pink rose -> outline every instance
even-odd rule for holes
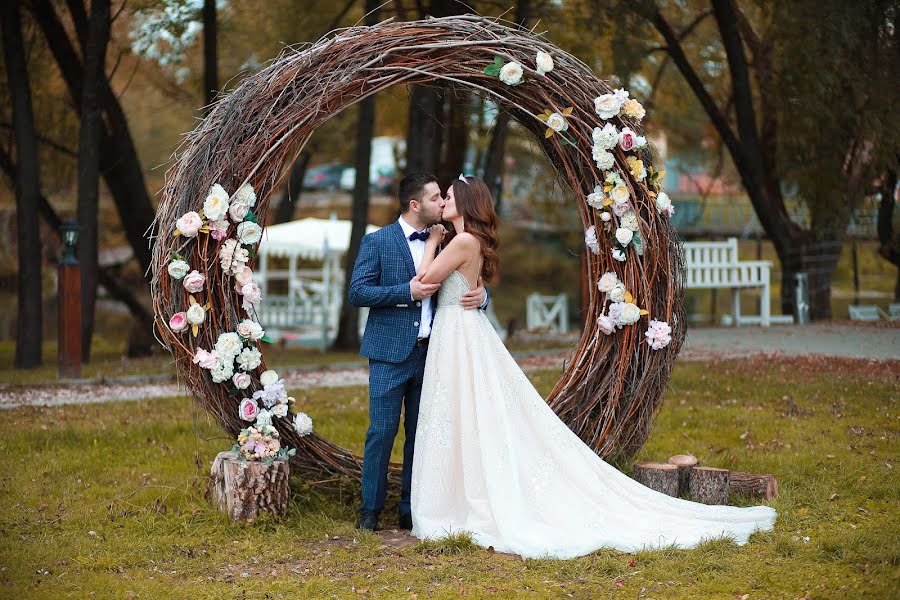
[[[246,398],[240,403],[239,412],[241,419],[248,421],[254,421],[259,411],[258,406],[254,400]]]
[[[178,312],[173,315],[170,319],[169,324],[170,329],[175,332],[179,332],[184,330],[187,326],[187,320],[185,312]]]
[[[244,297],[243,307],[249,311],[248,304],[255,305],[261,301],[261,291],[259,287],[255,282],[252,281],[241,287],[241,293]]]
[[[215,240],[219,241],[227,237],[229,222],[225,219],[218,220],[209,222],[210,234]]]
[[[202,368],[207,369],[211,369],[216,366],[218,359],[218,354],[214,349],[212,352],[208,352],[200,347],[197,351],[193,359],[193,363],[197,364]]]
[[[183,287],[190,293],[197,293],[203,290],[205,282],[205,276],[195,269],[183,278]]]
[[[632,206],[626,202],[621,204],[613,204],[612,208],[617,217],[621,218],[632,211]]]
[[[232,380],[234,384],[237,388],[242,390],[246,389],[250,386],[251,382],[251,376],[247,373],[238,373],[233,376]]]
[[[615,325],[613,321],[608,316],[604,315],[600,315],[597,322],[600,329],[603,333],[607,335],[611,335],[615,330]]]
[[[630,151],[636,146],[637,140],[637,136],[634,131],[627,127],[626,127],[619,133],[619,144],[623,151]]]
[[[194,211],[191,211],[186,213],[176,221],[176,228],[186,237],[195,237],[203,225],[203,222],[198,213]]]
[[[250,205],[247,203],[237,199],[229,206],[228,213],[232,221],[236,223],[242,222],[246,217],[250,210]]]
[[[239,271],[235,273],[235,278],[238,283],[242,286],[252,281],[253,273],[250,268],[245,266]]]

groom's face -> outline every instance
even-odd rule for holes
[[[435,224],[441,220],[444,203],[439,185],[435,182],[429,182],[423,189],[422,195],[419,204],[419,215],[422,222],[427,225]]]

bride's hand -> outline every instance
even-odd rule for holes
[[[429,229],[430,235],[427,242],[436,246],[442,242],[444,238],[447,233],[447,229],[442,225],[438,223],[439,224],[432,225]]]

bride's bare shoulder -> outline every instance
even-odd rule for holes
[[[478,239],[472,234],[464,231],[458,234],[451,240],[451,244],[455,244],[465,249],[476,248],[480,246]]]

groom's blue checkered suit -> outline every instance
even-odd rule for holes
[[[370,426],[366,434],[362,478],[362,511],[380,512],[384,507],[387,485],[387,471],[394,440],[399,427],[401,407],[406,406],[404,426],[406,439],[404,446],[401,495],[398,507],[401,513],[410,513],[410,491],[416,427],[427,346],[416,344],[422,310],[420,302],[412,299],[409,282],[415,275],[415,266],[402,228],[397,221],[364,237],[354,268],[349,290],[349,299],[354,306],[370,308],[360,352],[370,360]]]

